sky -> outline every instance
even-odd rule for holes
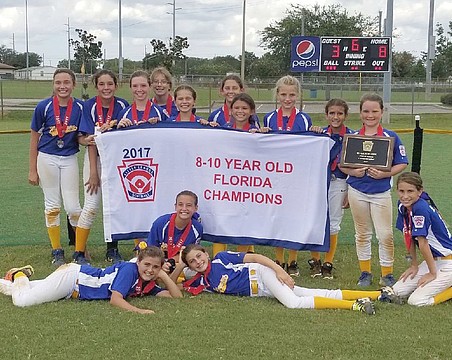
[[[123,57],[133,60],[141,60],[146,52],[152,53],[151,39],[161,39],[167,43],[173,32],[173,5],[175,2],[175,15],[176,35],[188,37],[190,47],[183,53],[191,57],[211,58],[215,56],[231,55],[237,57],[241,52],[243,9],[244,0],[122,0],[122,23]],[[119,0],[0,0],[0,44],[20,52],[26,52],[26,36],[25,5],[28,1],[28,17],[29,51],[34,52],[44,57],[44,64],[56,66],[59,61],[68,57],[68,21],[71,38],[77,38],[75,28],[81,28],[97,36],[98,40],[102,41],[106,58],[117,58],[119,53],[118,5]],[[302,4],[307,7],[317,4],[322,5],[339,4],[351,14],[360,13],[367,16],[378,17],[379,11],[386,17],[386,1],[352,0],[333,1],[327,0],[303,0],[285,2],[280,0],[246,0],[246,50],[260,56],[267,50],[259,46],[261,38],[260,31],[284,17],[287,9],[293,4]],[[396,51],[408,51],[418,58],[427,48],[427,40],[430,0],[394,0],[393,16],[394,22],[394,36],[393,44]],[[449,21],[452,21],[452,0],[435,0],[434,23],[439,22],[447,29]]]

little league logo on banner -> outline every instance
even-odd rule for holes
[[[245,132],[207,128],[176,127],[172,124],[161,123],[150,128],[139,128],[108,132],[97,137],[96,141],[101,159],[105,241],[147,237],[150,227],[155,219],[163,214],[173,212],[176,194],[184,190],[191,190],[199,196],[199,210],[204,226],[204,240],[223,243],[269,245],[297,249],[326,250],[329,246],[329,225],[327,205],[328,167],[331,146],[335,143],[328,137],[304,134],[253,134]]]
[[[125,195],[126,195],[128,202],[139,201],[141,202],[146,201],[154,201],[155,197],[155,187],[158,165],[152,163],[152,159],[138,159],[136,160],[123,160],[121,165],[116,167],[119,172]]]

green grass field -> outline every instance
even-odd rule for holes
[[[278,359],[286,358],[331,359],[450,359],[449,344],[444,340],[450,332],[449,318],[452,310],[452,301],[430,308],[414,308],[407,305],[377,304],[377,314],[371,317],[356,312],[333,310],[288,310],[273,299],[238,298],[209,294],[175,300],[149,298],[131,300],[135,305],[155,310],[156,314],[146,316],[123,312],[110,306],[107,301],[85,302],[69,300],[22,309],[13,306],[10,298],[0,294],[0,315],[3,341],[0,350],[0,359],[155,359],[160,358],[183,359]],[[0,223],[0,274],[11,267],[30,263],[36,268],[35,278],[45,277],[53,270],[50,261],[50,248],[45,230],[42,191],[27,184],[29,134],[20,134],[0,134],[0,169],[2,219]],[[447,134],[425,134],[421,173],[424,179],[426,189],[440,208],[446,221],[452,220],[452,207],[450,186],[452,157],[452,136]],[[335,263],[335,280],[311,279],[308,275],[308,252],[299,252],[299,259],[302,275],[296,280],[298,285],[310,287],[354,288],[359,274],[353,240],[353,225],[349,209],[344,216]],[[105,266],[101,215],[96,220],[90,236],[89,245],[94,265]],[[31,112],[10,112],[0,123],[0,130],[28,129]],[[395,231],[396,252],[395,275],[399,274],[407,267],[401,233]],[[452,130],[451,116],[432,116],[425,116],[425,127]],[[393,117],[390,129],[402,129],[412,127],[411,116]],[[413,135],[402,132],[401,137],[411,158]],[[132,243],[124,242],[121,246],[121,253],[127,257],[132,255]],[[348,125],[356,129],[359,125],[357,118],[352,116]],[[377,269],[377,247],[374,242],[373,269]],[[272,249],[261,247],[257,251],[273,257]],[[66,253],[69,257],[73,250],[63,241]],[[313,120],[318,125],[324,124],[320,115]]]

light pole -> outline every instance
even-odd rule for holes
[[[122,45],[122,7],[121,0],[118,0],[119,16],[119,28],[118,32],[119,42],[119,54],[118,73],[119,81],[122,82],[123,74],[123,64]]]
[[[172,5],[172,18],[173,16],[172,23],[172,40],[170,46],[171,44],[174,48],[174,43],[176,35],[176,10],[179,10],[183,8],[176,8],[176,0],[172,0],[174,1],[171,3],[167,3],[168,5]],[[172,62],[173,70],[175,66],[175,60],[173,56]]]
[[[28,28],[28,0],[25,0],[25,16],[26,34],[26,75],[25,77],[27,81],[29,78],[28,70],[29,66],[29,47]]]
[[[243,6],[242,25],[242,40],[241,59],[241,78],[243,82],[245,78],[245,18],[246,4],[246,0],[243,0]]]
[[[432,75],[432,62],[435,57],[435,39],[433,35],[433,29],[434,7],[434,0],[430,0],[430,10],[429,14],[428,33],[428,44],[426,64],[426,101],[431,99]]]

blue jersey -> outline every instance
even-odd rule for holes
[[[379,179],[374,179],[366,174],[362,177],[348,176],[347,182],[350,186],[359,191],[363,193],[369,194],[373,194],[382,193],[390,190],[392,185],[392,181],[391,177],[387,178]],[[408,159],[406,153],[405,148],[397,134],[391,130],[383,129],[383,136],[390,137],[394,137],[394,142],[393,155],[392,166],[399,164],[408,164]]]
[[[331,139],[335,141],[335,143],[333,146],[332,152],[336,154],[337,154],[334,160],[333,158],[331,163],[338,164],[340,163],[341,152],[343,143],[343,137],[341,134],[337,134],[331,133]],[[347,175],[340,170],[339,166],[335,165],[331,172],[335,177],[336,178],[342,179],[346,179]],[[345,129],[345,134],[354,134],[355,132],[356,131],[349,129],[347,126]],[[325,131],[327,134],[329,126],[328,128],[328,126],[323,128]]]
[[[225,103],[223,106],[215,110],[209,115],[208,120],[210,122],[216,122],[220,125],[218,126],[223,126],[228,122],[230,121],[230,117],[229,115],[227,119],[226,116],[224,109],[224,108],[228,106]]]
[[[163,215],[156,219],[153,223],[148,236],[147,241],[148,246],[155,246],[160,247],[168,242],[168,234],[170,219],[173,214],[172,213]],[[188,234],[187,237],[182,245],[186,246],[190,244],[197,244],[200,242],[203,232],[203,227],[200,220],[199,214],[195,213],[192,218],[192,222],[191,229]],[[181,230],[175,227],[174,234],[173,244],[176,244],[185,230],[185,228]]]
[[[81,101],[77,99],[73,99],[72,111],[65,134],[61,139],[58,136],[55,120],[55,116],[53,106],[53,96],[38,103],[34,111],[31,123],[31,129],[41,134],[38,143],[38,151],[52,155],[67,156],[73,155],[79,151],[78,137],[78,133],[83,111],[83,106]],[[66,114],[67,107],[60,106],[60,117],[62,123]]]
[[[452,255],[452,242],[451,235],[444,221],[436,209],[428,204],[426,200],[421,198],[413,204],[410,217],[412,237],[417,245],[416,237],[421,236],[426,238],[433,256],[434,257],[442,257]],[[409,216],[405,207],[398,201],[398,215],[396,225],[397,229],[404,231],[404,217]]]
[[[95,134],[95,128],[100,126],[98,123],[98,118],[96,106],[96,96],[84,102],[83,108],[83,116],[80,125],[79,131],[88,134]],[[112,115],[111,120],[115,120],[119,121],[121,119],[119,116],[120,112],[130,105],[128,102],[122,98],[114,97],[114,106]],[[108,108],[102,107],[103,113],[103,119],[107,119]]]
[[[142,120],[147,120],[150,118],[155,118],[156,116],[159,120],[157,121],[166,121],[168,117],[167,116],[161,107],[153,103],[152,103],[149,114],[149,118],[148,119],[144,119]],[[132,105],[130,105],[119,113],[118,120],[125,118],[129,119],[133,121],[132,114]],[[137,110],[138,120],[139,121],[141,121],[143,117],[144,115],[144,111]]]
[[[171,98],[172,99],[171,104],[170,106],[167,106],[167,104],[157,104],[155,97],[153,100],[152,100],[154,104],[158,106],[163,110],[165,114],[168,118],[171,117],[175,116],[178,114],[178,110],[173,97],[170,95],[169,95]]]
[[[293,125],[289,132],[305,132],[309,131],[309,130],[312,125],[312,121],[309,115],[303,112],[298,109],[295,109],[296,111],[295,119]],[[269,127],[274,131],[278,131],[277,118],[277,114],[278,110],[274,110],[264,116],[264,127]],[[282,116],[283,124],[283,129],[286,129],[289,120],[289,116]]]
[[[184,123],[188,123],[192,122],[193,123],[198,123],[199,125],[200,120],[203,119],[201,116],[193,115],[195,116],[195,120],[193,122],[191,121],[178,121],[177,119],[179,112],[175,112],[177,113],[175,115],[168,118],[167,121],[169,122],[173,122],[177,123],[180,122]]]
[[[257,115],[252,115],[249,120],[249,127],[247,130],[239,129],[236,130],[247,131],[254,129],[260,129],[259,119]],[[230,121],[223,125],[224,128],[235,129],[235,120],[231,115]]]
[[[207,276],[207,281],[205,281],[203,276],[196,280],[191,286],[197,286],[201,284],[206,285],[206,290],[223,294],[243,296],[250,296],[250,283],[249,268],[252,263],[243,263],[243,260],[246,253],[227,252],[219,252],[211,262],[211,269]]]
[[[111,299],[111,291],[117,291],[125,298],[134,293],[139,278],[138,267],[136,263],[128,262],[121,262],[108,267],[104,269],[93,267],[89,265],[81,265],[80,272],[78,278],[79,300],[102,300]],[[164,289],[155,286],[149,294],[154,296]]]

